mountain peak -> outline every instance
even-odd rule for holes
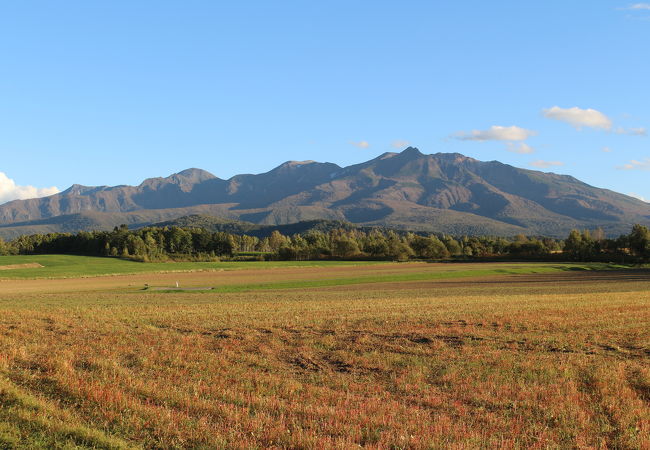
[[[204,170],[195,168],[190,168],[166,177],[159,177],[146,179],[140,184],[139,188],[145,188],[151,190],[156,190],[163,186],[175,185],[179,186],[182,190],[187,191],[191,190],[194,185],[197,185],[209,180],[218,179],[214,175]]]
[[[189,168],[177,173],[170,176],[169,178],[177,177],[179,178],[181,177],[185,179],[185,181],[194,182],[194,183],[216,178],[216,176],[204,170],[196,168]]]
[[[386,152],[374,159],[379,160],[383,160],[391,158],[399,154],[400,153],[390,152]]]
[[[59,194],[66,195],[70,195],[77,196],[86,195],[90,193],[96,192],[107,187],[105,186],[86,186],[79,184],[74,184]]]
[[[401,155],[415,157],[419,156],[423,156],[423,155],[419,150],[418,148],[409,146],[409,147],[404,150],[400,153]]]
[[[304,170],[310,172],[330,171],[340,169],[338,165],[331,163],[323,163],[311,160],[298,161],[290,160],[292,161],[287,161],[271,170],[268,174],[284,173],[288,173],[296,171],[302,172]]]
[[[315,163],[317,162],[313,160],[296,161],[292,160],[285,162],[279,166],[277,167],[280,168],[290,168],[302,166]]]
[[[88,188],[88,186],[86,186],[79,184],[74,184],[64,191],[62,192],[65,193],[69,192],[71,193],[77,191],[83,190]]]

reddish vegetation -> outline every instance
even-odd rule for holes
[[[146,293],[128,287],[143,276],[111,278],[111,290],[64,293],[13,293],[0,299],[0,444],[49,445],[179,447],[348,447],[359,445],[375,448],[478,447],[571,447],[648,448],[650,441],[650,281],[644,272],[604,272],[587,274],[533,275],[444,282],[414,282],[236,293]],[[286,272],[287,279],[313,279],[318,269]],[[186,274],[199,284],[209,274]],[[256,277],[255,272],[242,272],[231,277]],[[281,280],[285,271],[276,271],[273,278]],[[375,268],[344,268],[349,272]]]

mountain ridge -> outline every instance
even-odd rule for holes
[[[332,163],[311,161],[287,161],[265,173],[236,175],[228,179],[222,179],[205,170],[192,168],[167,176],[146,179],[137,186],[88,186],[74,185],[59,194],[43,198],[11,201],[0,206],[0,236],[15,235],[22,230],[27,232],[36,226],[50,230],[75,231],[74,222],[105,228],[112,219],[140,225],[164,221],[192,214],[205,214],[263,225],[277,225],[309,220],[330,220],[351,222],[359,225],[380,226],[449,233],[509,235],[520,233],[556,236],[565,235],[570,229],[603,227],[609,235],[627,232],[632,223],[650,223],[650,204],[616,192],[591,186],[571,176],[518,168],[498,161],[480,161],[458,153],[423,154],[417,148],[409,147],[400,153],[386,152],[368,161],[344,167]]]

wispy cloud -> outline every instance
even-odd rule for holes
[[[644,127],[633,128],[629,128],[617,127],[614,132],[617,134],[625,135],[638,136],[647,136],[647,129]]]
[[[54,187],[44,188],[38,188],[30,185],[24,186],[17,185],[14,180],[9,178],[5,173],[0,172],[0,204],[2,204],[13,200],[35,198],[47,196],[55,194],[59,192],[58,188]]]
[[[647,158],[641,161],[637,160],[631,160],[630,162],[617,167],[618,169],[623,170],[637,170],[650,171],[650,158]]]
[[[539,168],[547,168],[552,167],[563,166],[564,164],[563,162],[557,161],[551,161],[538,160],[531,162],[530,165],[531,166]]]
[[[567,108],[562,108],[558,106],[553,107],[542,110],[544,117],[555,120],[565,122],[580,130],[585,127],[607,130],[611,130],[612,126],[612,120],[601,112],[594,109],[582,109],[577,107]]]
[[[398,149],[404,149],[404,148],[409,146],[410,144],[410,142],[406,140],[394,140],[391,144],[392,147]]]
[[[524,142],[516,143],[508,142],[506,148],[510,152],[520,154],[531,154],[535,152],[534,148]]]
[[[637,11],[642,10],[650,10],[650,3],[634,3],[636,4],[632,4],[627,7],[621,9],[628,10],[632,10]]]
[[[650,21],[650,16],[646,13],[650,12],[650,3],[644,2],[646,3],[637,3],[631,4],[625,7],[621,7],[616,9],[623,11],[627,11],[626,18],[632,20]]]
[[[369,142],[368,142],[364,140],[360,141],[351,141],[350,144],[358,148],[365,149],[369,148],[370,146]]]
[[[529,130],[516,126],[493,126],[486,130],[460,131],[452,135],[453,138],[466,141],[523,141],[537,134],[537,131]]]
[[[602,148],[602,152],[607,153],[609,153],[613,151],[610,147],[605,146],[605,147]]]

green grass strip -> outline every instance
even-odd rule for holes
[[[482,277],[498,275],[539,274],[576,271],[611,270],[630,269],[626,266],[597,263],[590,264],[532,265],[510,266],[487,269],[453,270],[400,274],[374,275],[358,277],[312,280],[304,280],[218,286],[211,290],[207,291],[177,290],[156,290],[150,292],[163,293],[231,293],[266,290],[298,289],[365,284],[452,279],[474,277]]]

